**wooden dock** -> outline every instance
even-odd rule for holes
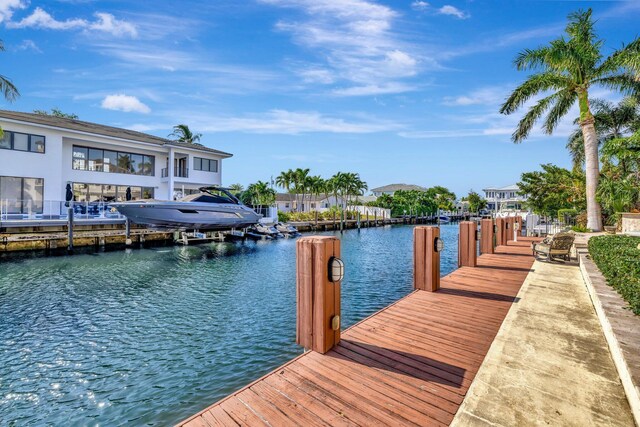
[[[338,345],[324,355],[309,351],[181,423],[185,426],[292,425],[354,426],[359,425],[449,425],[459,407],[487,352],[534,261],[530,248],[531,238],[518,238],[518,242],[511,241],[505,246],[497,247],[494,254],[484,254],[477,258],[477,267],[462,267],[442,279],[439,291],[431,292],[418,290],[344,331]]]

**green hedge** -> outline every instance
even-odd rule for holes
[[[640,237],[615,235],[592,237],[589,241],[589,252],[592,258],[609,283],[630,305],[632,310],[636,315],[640,315],[640,248]]]

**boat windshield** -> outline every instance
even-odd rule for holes
[[[202,194],[195,198],[190,201],[197,202],[212,203],[216,203],[237,204],[232,200],[227,197],[222,196],[218,195]]]

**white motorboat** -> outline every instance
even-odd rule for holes
[[[175,201],[144,200],[113,203],[109,204],[134,223],[157,229],[176,230],[221,230],[246,228],[257,223],[262,216],[243,204],[225,188],[214,186],[209,187],[200,187],[200,194],[192,194]]]
[[[300,233],[297,228],[293,226],[288,224],[284,224],[279,222],[275,224],[275,229],[276,227],[277,231],[285,235],[290,236],[296,236],[300,235]]]

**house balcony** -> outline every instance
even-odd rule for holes
[[[189,169],[187,168],[174,168],[174,177],[181,178],[188,178],[189,176]],[[168,178],[169,174],[168,168],[163,168],[161,171],[161,177],[164,178]]]

